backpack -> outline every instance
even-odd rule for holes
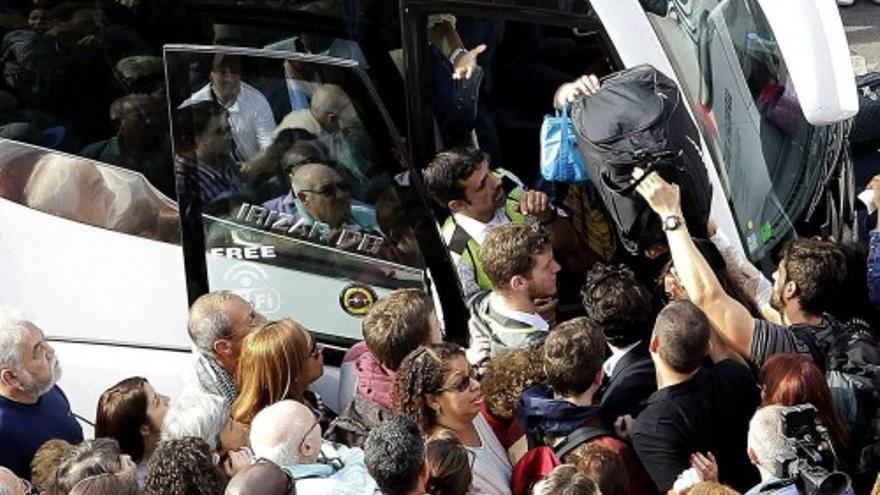
[[[880,471],[880,344],[873,335],[871,327],[865,321],[855,318],[842,323],[826,313],[825,317],[831,331],[816,333],[813,328],[805,325],[794,325],[790,328],[794,336],[808,347],[815,363],[824,370],[838,416],[851,428],[850,438],[854,448],[853,465],[855,477],[863,475],[870,477]]]
[[[527,435],[529,451],[513,466],[511,481],[513,495],[526,495],[531,493],[533,485],[545,477],[557,466],[561,464],[563,457],[581,445],[603,437],[614,436],[614,433],[604,427],[582,426],[565,436],[549,442],[547,438],[540,430]]]
[[[622,244],[629,253],[636,254],[652,244],[665,240],[659,219],[635,190],[640,181],[632,181],[633,167],[641,167],[648,174],[655,170],[665,179],[680,186],[683,210],[690,233],[696,237],[705,237],[711,203],[712,189],[701,155],[699,134],[689,115],[677,85],[669,78],[649,65],[641,65],[617,73],[603,80],[602,87],[596,94],[578,97],[572,105],[571,118],[578,140],[578,148],[583,155],[589,176],[600,192],[604,204],[614,222]]]

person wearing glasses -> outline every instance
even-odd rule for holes
[[[325,443],[322,439],[322,429],[318,419],[308,406],[293,400],[282,400],[262,409],[254,418],[251,425],[250,441],[258,461],[264,461],[274,463],[287,473],[297,493],[339,495],[374,494],[378,487],[375,481],[368,473],[364,460],[364,452],[360,449]]]
[[[504,449],[485,418],[480,414],[483,404],[483,396],[480,386],[462,348],[452,342],[420,347],[406,357],[397,373],[392,391],[392,402],[395,411],[409,417],[415,421],[423,435],[429,437],[444,429],[452,430],[466,448],[474,454],[472,491],[492,495],[511,495],[511,465]]]
[[[291,183],[291,192],[262,204],[265,208],[294,216],[293,222],[304,221],[308,226],[318,222],[328,225],[332,229],[342,229],[359,232],[380,232],[373,207],[351,200],[351,185],[345,181],[339,171],[339,167],[335,162],[315,159],[303,163],[293,168],[289,175]]]
[[[0,493],[12,495],[35,495],[39,493],[27,480],[18,477],[16,474],[6,467],[0,466]]]
[[[245,424],[250,424],[260,410],[282,400],[291,399],[309,406],[324,425],[333,420],[332,412],[323,406],[319,396],[306,388],[324,374],[323,347],[303,326],[291,319],[284,320],[270,322],[255,329],[241,342],[241,356],[238,363],[237,382],[240,393],[232,408],[233,418]]]

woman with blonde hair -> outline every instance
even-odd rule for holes
[[[303,326],[291,319],[285,319],[265,324],[252,331],[243,341],[236,375],[239,394],[233,405],[232,415],[235,420],[248,425],[256,414],[265,407],[285,399],[292,399],[308,405],[316,410],[316,416],[321,417],[323,407],[315,394],[307,391],[307,387],[323,374],[323,364],[322,347]]]

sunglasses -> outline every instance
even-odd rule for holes
[[[476,369],[472,366],[471,366],[467,375],[463,376],[458,382],[448,387],[438,389],[435,393],[452,392],[462,393],[469,390],[472,380],[477,382],[477,376]]]
[[[305,193],[311,193],[320,195],[326,197],[332,197],[338,193],[349,194],[351,191],[351,186],[344,182],[338,182],[334,183],[329,183],[324,185],[317,189],[303,189],[298,192]]]
[[[323,345],[319,344],[317,340],[314,336],[310,334],[309,357],[314,358],[318,358],[323,350]]]

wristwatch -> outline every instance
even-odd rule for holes
[[[683,224],[683,220],[681,216],[677,215],[669,215],[664,217],[662,221],[662,227],[664,231],[672,231],[677,229]]]

